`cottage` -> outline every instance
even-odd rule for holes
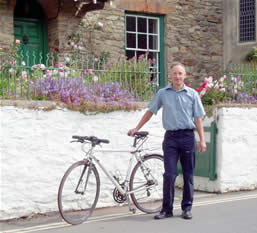
[[[34,52],[36,58],[29,63],[37,62],[40,55],[45,60],[48,53],[65,53],[78,48],[81,53],[97,55],[97,56],[109,54],[113,57],[124,55],[130,58],[145,54],[154,61],[157,74],[156,80],[160,86],[165,85],[165,78],[169,73],[169,67],[172,62],[179,60],[187,66],[191,82],[197,82],[207,75],[219,77],[229,63],[236,63],[243,62],[246,55],[252,47],[257,45],[256,36],[256,0],[208,0],[204,1],[196,0],[97,0],[0,0],[0,46],[6,46],[15,39],[19,39],[23,45],[23,54]]]

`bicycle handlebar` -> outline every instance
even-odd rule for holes
[[[74,142],[78,142],[83,143],[86,141],[90,141],[92,145],[92,146],[99,145],[101,143],[106,143],[106,144],[110,143],[110,141],[106,139],[100,139],[94,136],[81,136],[73,135],[72,138],[78,140]],[[146,137],[149,133],[146,131],[139,131],[134,134],[134,138],[135,136],[133,147],[135,147],[138,139],[142,139]],[[130,137],[129,133],[128,134]]]
[[[85,141],[89,141],[93,144],[91,145],[99,145],[101,143],[106,143],[106,144],[110,143],[110,141],[106,139],[100,139],[94,136],[89,136],[91,137],[85,136],[81,136],[73,135],[72,137],[73,139],[77,139],[78,141],[79,142],[84,143]]]

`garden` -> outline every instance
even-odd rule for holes
[[[112,60],[107,53],[96,56],[88,57],[71,54],[48,54],[45,61],[41,58],[38,64],[30,66],[29,63],[31,58],[22,56],[20,52],[20,41],[16,40],[14,44],[12,44],[7,48],[0,47],[0,94],[2,99],[50,100],[59,103],[64,103],[69,109],[76,110],[83,112],[106,112],[118,110],[130,110],[137,109],[137,102],[149,101],[158,89],[158,72],[155,71],[155,61],[147,58],[147,54],[139,57],[128,60],[125,56],[120,56],[117,60]],[[257,104],[257,66],[253,63],[246,65],[231,65],[228,70],[223,73],[220,78],[207,77],[203,78],[203,83],[194,89],[199,93],[204,105],[208,108],[221,103],[234,103]]]

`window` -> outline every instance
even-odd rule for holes
[[[247,42],[256,41],[256,0],[240,0],[239,13],[239,41],[242,42]]]
[[[160,44],[161,39],[160,26],[160,17],[156,17],[143,15],[126,14],[126,43],[125,47],[126,51],[126,56],[130,59],[134,57],[138,59],[141,55],[145,55],[150,61],[151,66],[150,68],[153,73],[152,77],[152,81],[159,85],[160,83],[160,60],[162,56],[160,47],[162,47]]]

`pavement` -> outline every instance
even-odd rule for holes
[[[22,227],[33,226],[45,224],[49,224],[58,222],[63,221],[60,216],[61,215],[57,212],[53,212],[53,213],[42,214],[38,214],[31,216],[21,218],[17,219],[4,220],[0,220],[0,229],[10,230],[10,229]],[[88,219],[95,218],[105,218],[105,216],[125,216],[134,215],[129,210],[127,204],[119,205],[115,206],[102,208],[96,208],[93,213],[91,217]],[[199,199],[215,197],[221,194],[210,193],[198,191],[194,191],[194,198],[195,200]],[[176,189],[175,192],[174,208],[180,208],[180,204],[182,197],[182,190],[180,189]],[[137,210],[136,215],[140,214],[144,214],[141,211]]]
[[[70,225],[64,222],[60,217],[59,213],[51,213],[44,215],[36,215],[25,218],[16,219],[5,221],[0,221],[0,225],[1,233],[42,232],[56,232],[61,231],[62,228],[67,228],[68,233]],[[201,210],[197,207],[205,208],[203,207],[213,206],[214,210],[216,205],[223,206],[224,209],[226,209],[226,203],[236,203],[241,200],[253,200],[257,199],[257,188],[256,190],[248,191],[233,192],[221,194],[195,191],[194,198],[193,211],[193,215],[196,214],[196,217],[201,215],[206,216],[208,221],[209,221],[205,212],[203,213],[196,213]],[[118,219],[135,219],[147,218],[148,221],[152,220],[154,215],[147,215],[138,210],[134,215],[128,209],[128,205],[121,205],[123,206],[116,205],[118,206],[103,208],[96,208],[91,216],[85,223],[94,225],[97,227],[103,223],[108,221],[111,225],[112,221],[116,221]],[[180,201],[181,203],[182,190],[177,189],[175,195],[174,208],[174,212],[176,216],[180,216],[181,212]],[[243,209],[245,207],[238,207],[239,209]],[[228,216],[224,215],[224,217],[230,217],[229,213]],[[154,224],[157,221],[153,221]],[[255,220],[253,224],[256,224]],[[221,213],[226,210],[219,212]],[[253,213],[248,213],[251,215]],[[66,232],[65,230],[62,232]],[[84,232],[83,230],[80,232]],[[255,233],[256,231],[252,231]]]

